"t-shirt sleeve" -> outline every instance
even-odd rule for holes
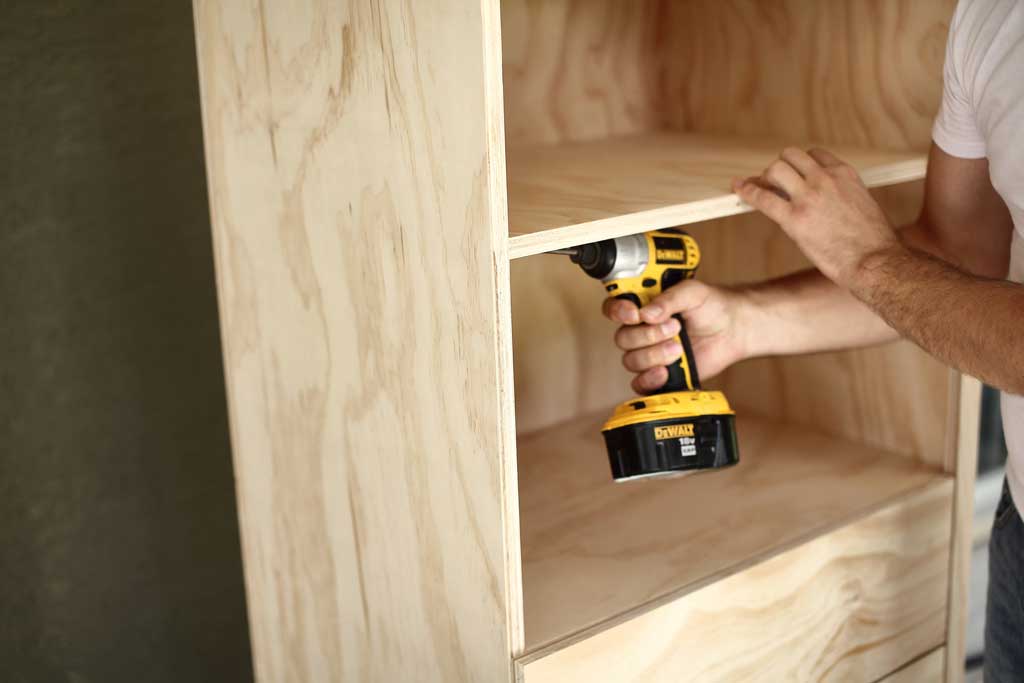
[[[964,24],[964,10],[970,0],[960,0],[950,27],[945,59],[943,96],[940,110],[933,126],[932,137],[936,144],[950,155],[962,158],[980,158],[986,156],[986,143],[978,127],[973,105],[964,80],[966,56],[964,46],[968,41],[964,40],[967,28]]]

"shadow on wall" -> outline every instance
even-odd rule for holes
[[[0,681],[244,681],[252,678],[221,364],[205,183],[190,3],[162,3],[8,0],[0,5],[0,78],[6,98],[0,116],[0,538]]]

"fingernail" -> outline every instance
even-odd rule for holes
[[[661,306],[657,304],[650,304],[643,309],[649,316],[654,318],[658,317],[662,314],[663,310]]]
[[[663,323],[662,323],[660,327],[661,331],[664,335],[674,335],[679,331],[678,322],[673,318]]]
[[[667,352],[673,359],[681,355],[683,350],[681,344],[674,342],[667,346]]]

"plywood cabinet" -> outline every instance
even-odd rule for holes
[[[903,680],[960,677],[966,547],[962,542],[973,479],[977,383],[960,378],[909,344],[738,364],[715,380],[737,408],[742,463],[712,475],[614,485],[598,429],[608,409],[631,392],[600,309],[602,289],[549,249],[684,224],[701,242],[706,280],[737,285],[807,267],[797,248],[771,223],[748,212],[727,189],[732,176],[758,172],[786,145],[827,145],[855,164],[895,220],[909,220],[919,207],[930,126],[941,92],[941,63],[953,0],[535,0],[432,1],[312,0],[296,3],[195,0],[210,197],[253,651],[260,681],[596,681]]]

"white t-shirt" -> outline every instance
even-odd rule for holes
[[[960,0],[951,24],[945,63],[943,103],[933,129],[933,140],[948,154],[963,158],[988,158],[991,182],[1009,208],[1015,228],[1008,279],[1024,282],[1024,123],[1024,0]],[[1009,452],[1007,475],[1010,491],[1018,510],[1024,511],[1024,397],[1003,392],[1001,399],[1003,425]]]

